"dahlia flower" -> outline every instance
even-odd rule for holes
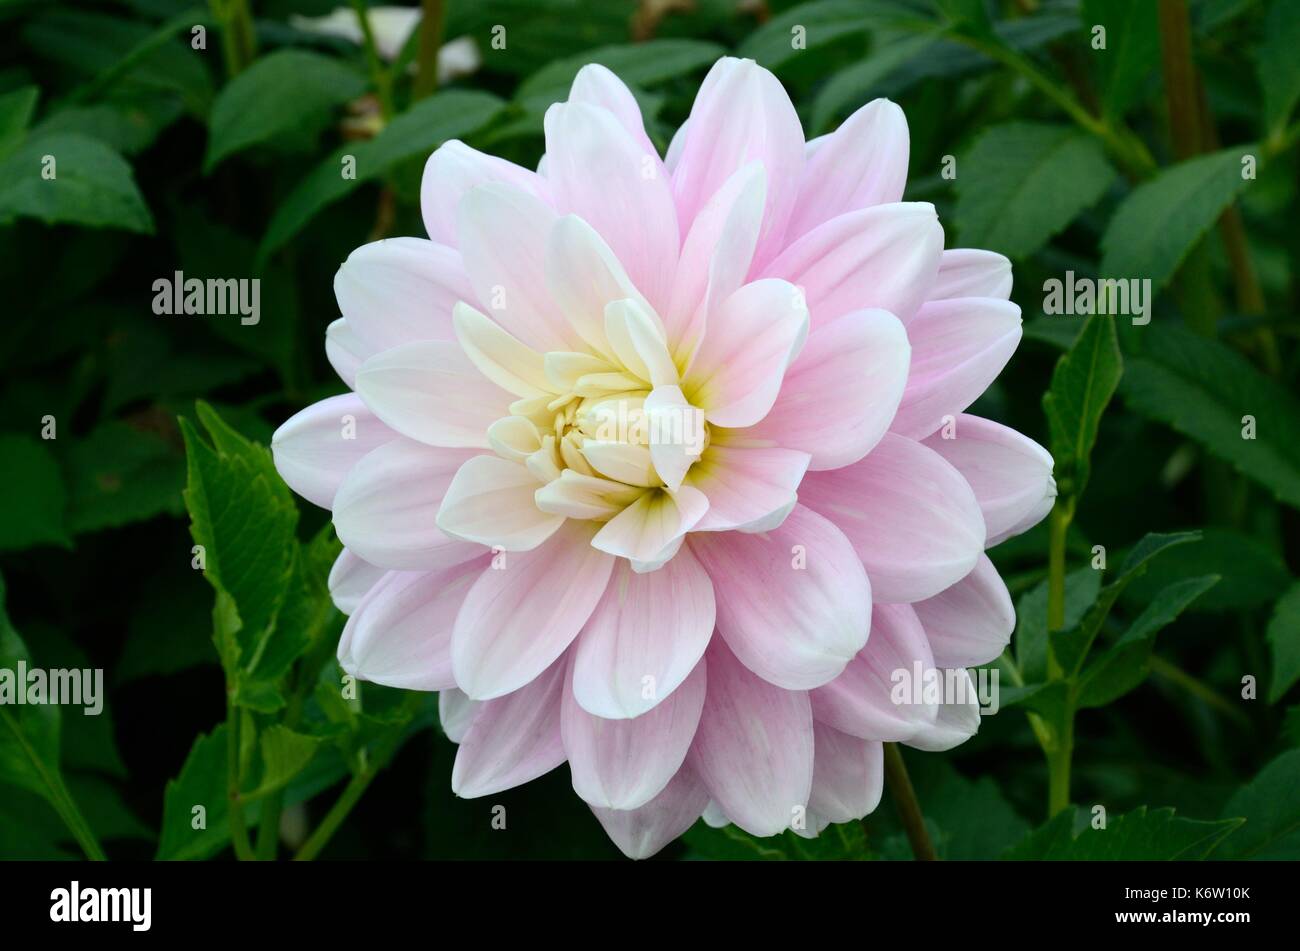
[[[963,413],[1007,363],[1022,333],[1007,259],[981,250],[948,250],[932,205],[902,201],[910,145],[903,112],[887,99],[868,103],[830,135],[805,143],[798,116],[777,78],[751,61],[724,59],[714,65],[664,159],[649,142],[633,95],[608,69],[591,64],[545,116],[546,153],[536,173],[450,141],[429,158],[421,203],[429,239],[383,239],[353,251],[334,281],[342,317],[327,328],[326,354],[352,392],[323,400],[286,421],[272,441],[277,467],[293,490],[329,510],[345,548],[329,578],[332,597],[349,618],[337,652],[342,669],[370,682],[438,692],[444,730],[459,747],[450,782],[461,797],[491,796],[568,763],[574,787],[627,856],[650,856],[702,817],[765,837],[792,828],[805,836],[871,812],[882,794],[882,741],[941,751],[966,740],[980,725],[973,690],[962,702],[890,699],[895,671],[964,671],[998,656],[1015,621],[1009,594],[983,550],[1039,521],[1056,493],[1048,453],[1008,427]]]

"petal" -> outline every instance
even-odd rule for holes
[[[823,141],[807,161],[803,172],[798,200],[785,236],[787,245],[818,225],[844,213],[875,205],[901,202],[907,177],[910,143],[906,119],[901,108],[887,99],[876,99],[860,108]]]
[[[377,418],[356,394],[346,394],[319,401],[296,414],[278,428],[272,438],[271,448],[277,471],[293,490],[318,506],[330,509],[340,484],[356,462],[372,450],[396,438],[397,434]]]
[[[944,671],[946,677],[950,673],[965,677],[961,698],[941,704],[935,723],[907,740],[905,745],[931,752],[942,752],[956,747],[974,735],[979,729],[981,717],[976,685],[968,671]]]
[[[642,303],[633,298],[610,302],[605,308],[605,334],[608,344],[623,366],[642,380],[654,386],[675,386],[679,380],[677,369],[668,351],[662,328],[654,314]]]
[[[623,265],[633,283],[656,308],[666,305],[672,286],[679,248],[679,234],[671,188],[657,153],[643,137],[640,141],[629,135],[612,112],[582,101],[552,104],[545,115],[547,174],[558,212],[577,214],[600,234]]]
[[[432,446],[472,448],[489,448],[486,429],[499,418],[510,415],[511,395],[481,374],[457,343],[444,341],[427,341],[408,344],[375,354],[362,364],[356,375],[357,392],[376,415],[399,433]]]
[[[468,304],[461,302],[456,305],[453,312],[455,335],[465,353],[481,373],[499,387],[516,396],[526,398],[546,396],[556,392],[546,373],[544,357],[516,339],[486,316]]]
[[[907,328],[912,345],[912,363],[908,382],[892,430],[912,438],[921,439],[939,429],[948,415],[954,417],[977,399],[1001,371],[1015,351],[1021,336],[1020,308],[1013,303],[987,298],[960,298],[924,304]]]
[[[889,432],[861,461],[837,470],[808,473],[800,487],[801,502],[834,521],[852,543],[869,576],[877,602],[912,602],[933,596],[969,574],[984,547],[985,528],[973,491],[957,471],[932,449]]]
[[[933,206],[927,203],[895,203],[878,205],[841,215],[817,226],[789,246],[762,271],[766,276],[783,278],[803,288],[814,327],[850,311],[871,308],[887,310],[907,324],[925,299],[937,271],[944,238]]]
[[[565,758],[560,728],[561,698],[565,682],[566,662],[561,658],[525,686],[507,695],[482,704],[475,713],[472,723],[461,741],[452,771],[451,786],[456,795],[466,798],[476,798],[519,786],[548,772],[563,763]]]
[[[353,613],[366,593],[387,573],[388,569],[369,564],[349,549],[343,548],[331,569],[327,582],[332,601],[340,612],[346,615]]]
[[[651,856],[689,829],[700,816],[709,799],[705,786],[691,768],[683,767],[661,793],[644,806],[633,810],[613,810],[592,807],[593,812],[611,839],[626,856],[633,859],[642,859]]]
[[[656,387],[646,399],[643,406],[644,419],[648,431],[649,449],[655,470],[670,490],[677,491],[693,463],[699,459],[704,446],[706,429],[703,411],[690,405],[677,385],[662,385]]]
[[[1036,525],[1050,510],[1056,495],[1052,456],[1047,450],[1009,427],[967,414],[958,416],[950,432],[946,425],[923,441],[953,465],[971,486],[982,511],[988,534],[986,548]]]
[[[471,298],[473,292],[456,249],[418,238],[402,237],[372,242],[353,251],[335,275],[334,288],[340,311],[357,337],[375,352],[419,340],[453,340],[450,316],[457,301]]]
[[[713,442],[687,474],[686,483],[703,492],[709,499],[709,509],[696,527],[696,531],[731,531],[761,532],[776,529],[793,508],[797,498],[796,491],[808,467],[809,457],[807,453],[782,448],[746,448]]]
[[[340,663],[344,670],[358,678],[396,688],[419,690],[443,690],[456,686],[451,670],[450,641],[455,618],[471,584],[491,560],[487,555],[438,572],[389,572],[368,594],[348,622],[349,631],[344,636],[349,645],[346,661],[341,652]]]
[[[618,561],[607,589],[579,637],[575,649],[573,691],[577,703],[592,715],[610,719],[640,717],[674,692],[700,660],[712,634],[716,617],[713,587],[707,573],[688,548],[684,548],[659,571],[636,574],[626,562]]]
[[[355,373],[363,361],[373,354],[374,350],[360,340],[344,318],[339,318],[327,325],[325,347],[327,359],[340,378],[352,389],[355,385]]]
[[[582,341],[585,346],[553,347],[548,349],[589,350],[606,358],[616,359],[607,341],[605,330],[605,309],[610,302],[632,298],[645,305],[644,300],[610,247],[590,225],[579,217],[568,215],[556,221],[548,236],[545,255],[547,286],[569,325],[569,335]]]
[[[461,200],[473,187],[491,183],[505,184],[534,197],[544,197],[546,188],[545,182],[529,170],[502,159],[478,151],[457,140],[450,140],[437,149],[426,163],[421,186],[421,209],[426,229],[432,239],[454,247],[459,244],[457,209]]]
[[[717,604],[717,629],[732,651],[748,668],[771,683],[789,690],[804,690],[834,679],[867,641],[873,601],[867,575],[848,540],[831,522],[798,504],[778,528],[762,534],[726,533],[700,533],[691,538],[691,547],[714,581]]]
[[[911,350],[903,324],[891,314],[882,310],[852,311],[815,328],[798,358],[786,372],[777,401],[763,420],[739,435],[750,445],[777,445],[811,454],[810,469],[837,469],[859,460],[875,447],[892,422],[903,395],[909,370]]]
[[[454,743],[461,743],[481,705],[480,701],[472,700],[457,688],[450,688],[439,692],[439,721],[444,734]]]
[[[535,548],[551,537],[564,521],[564,517],[540,511],[533,498],[540,484],[524,465],[490,455],[481,455],[468,460],[460,467],[447,489],[437,516],[437,525],[449,536],[507,551],[527,551]]]
[[[708,312],[741,287],[750,268],[762,225],[766,196],[766,172],[760,163],[752,162],[735,171],[700,210],[684,240],[671,302],[665,320],[667,336],[679,365],[687,366],[702,336]]]
[[[752,61],[727,57],[719,60],[705,78],[689,117],[690,127],[673,173],[673,185],[682,232],[686,234],[699,211],[737,169],[757,159],[766,169],[768,186],[762,228],[756,257],[759,262],[766,260],[779,244],[795,203],[803,161],[803,131],[792,103],[776,77]]]
[[[754,835],[765,836],[779,833],[790,826],[794,818],[806,809],[812,782],[814,751],[813,723],[807,692],[784,690],[752,674],[718,639],[714,639],[707,654],[709,683],[706,704],[686,763],[701,777],[709,793],[733,823]]]
[[[481,574],[471,589],[456,620],[452,645],[453,668],[458,687],[474,699],[489,699],[502,696],[527,684],[556,660],[584,626],[604,592],[614,560],[591,546],[594,524],[568,520],[545,544],[529,552],[511,554]]]
[[[702,344],[692,364],[683,389],[692,405],[702,408],[711,424],[727,427],[751,427],[765,416],[775,402],[785,372],[807,337],[809,316],[801,293],[786,281],[766,279],[746,285],[728,297],[712,315]]]
[[[835,680],[811,692],[812,714],[820,722],[860,738],[892,742],[906,739],[934,723],[937,712],[936,698],[924,694],[925,677],[934,678],[935,667],[925,632],[911,607],[902,604],[874,606],[871,636],[866,646]]]
[[[462,253],[465,267],[478,300],[495,322],[524,344],[538,352],[580,349],[563,313],[548,291],[545,266],[548,236],[557,218],[553,209],[526,192],[505,185],[491,184],[472,188],[459,202],[458,215]]]
[[[461,563],[483,552],[482,547],[451,538],[436,527],[436,515],[443,496],[457,469],[471,455],[465,451],[433,448],[399,438],[375,450],[360,461],[346,477],[335,498],[334,525],[341,541],[361,559],[387,569],[412,570],[434,570]]]
[[[630,90],[611,70],[597,63],[591,63],[582,67],[577,73],[571,86],[567,102],[583,103],[605,109],[612,114],[630,137],[645,152],[658,156],[646,133],[639,105]]]
[[[1007,300],[1012,288],[1012,270],[1010,261],[1004,256],[995,252],[977,249],[949,249],[942,253],[937,276],[929,296],[929,300],[938,300],[969,297],[987,297]]]
[[[637,809],[659,794],[681,767],[693,739],[705,701],[707,678],[703,659],[685,681],[653,709],[635,718],[607,719],[592,715],[579,705],[571,688],[565,691],[562,703],[562,735],[576,793],[595,808]]]
[[[653,490],[646,493],[603,526],[592,540],[592,546],[611,554],[627,558],[634,562],[653,563],[695,526],[707,510],[708,502],[704,495],[697,490],[684,486],[676,492]]]
[[[819,722],[814,726],[815,740],[814,771],[808,810],[832,822],[840,823],[861,819],[875,810],[881,800],[883,789],[883,746],[879,741],[861,739]]]
[[[1009,592],[988,556],[981,555],[972,572],[952,586],[934,597],[917,602],[913,606],[924,628],[937,664],[944,667],[970,667],[989,663],[999,656],[1008,645],[1015,622],[1015,613]]]
[[[566,468],[554,479],[535,492],[534,501],[540,510],[569,518],[607,520],[612,518],[641,496],[645,490],[596,476],[588,476]]]

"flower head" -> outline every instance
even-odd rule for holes
[[[881,796],[881,741],[945,750],[972,735],[980,722],[974,698],[893,700],[896,671],[957,671],[992,660],[1006,646],[1014,620],[1009,595],[983,549],[1038,522],[1054,496],[1050,455],[1011,429],[963,413],[1008,361],[1021,335],[1007,259],[985,251],[947,250],[933,206],[902,201],[909,141],[902,110],[884,99],[867,104],[832,134],[808,143],[781,83],[752,61],[723,59],[708,73],[691,113],[662,160],[646,135],[634,97],[608,69],[588,65],[545,118],[546,154],[536,173],[450,141],[428,159],[421,204],[430,239],[398,238],[360,247],[340,269],[334,285],[343,317],[328,328],[326,353],[352,393],[319,402],[283,424],[273,443],[277,467],[295,491],[331,510],[345,549],[329,580],[333,596],[350,618],[338,649],[341,666],[363,679],[439,692],[444,729],[460,745],[451,783],[460,796],[483,796],[526,782],[568,761],[575,787],[627,855],[651,855],[701,816],[767,836],[791,827],[804,834],[869,813]]]

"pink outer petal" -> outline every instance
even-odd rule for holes
[[[870,626],[872,594],[867,575],[848,540],[829,520],[798,504],[780,527],[762,534],[699,533],[689,542],[714,581],[718,607],[718,630],[736,656],[760,677],[788,690],[804,690],[834,679],[866,642]]]
[[[330,322],[326,329],[325,351],[328,361],[343,382],[351,389],[355,389],[355,377],[357,369],[375,351],[358,337],[343,317]]]
[[[918,440],[930,435],[942,426],[947,416],[955,416],[977,399],[1004,368],[1019,343],[1022,334],[1020,308],[1013,303],[989,298],[959,298],[926,303],[907,327],[912,346],[912,369],[892,430]]]
[[[754,426],[737,435],[739,442],[752,445],[771,444],[811,454],[811,470],[834,469],[854,463],[870,452],[890,426],[903,395],[909,369],[911,348],[901,321],[884,310],[849,312],[814,329],[803,351],[786,372],[781,391],[770,412]]]
[[[513,397],[481,374],[456,342],[427,341],[407,344],[377,354],[364,362],[356,373],[356,390],[374,414],[398,432],[430,446],[488,449],[487,429],[493,422],[508,414]]]
[[[1051,454],[1035,442],[1006,426],[968,414],[960,414],[951,429],[945,426],[924,440],[924,444],[938,452],[956,468],[971,486],[979,503],[988,531],[986,548],[1036,525],[1051,509],[1056,493]]]
[[[795,203],[803,161],[803,131],[791,101],[775,76],[752,61],[725,58],[718,61],[703,82],[688,120],[690,124],[673,172],[673,185],[683,234],[687,233],[698,212],[737,169],[756,159],[766,168],[768,184],[763,225],[755,262],[766,261],[778,246]]]
[[[439,692],[439,720],[441,728],[448,739],[457,744],[462,742],[477,712],[482,706],[483,702],[472,700],[457,688],[450,688]]]
[[[656,152],[645,142],[638,142],[628,134],[611,111],[584,102],[555,103],[546,112],[547,174],[559,213],[576,213],[598,231],[624,266],[632,282],[658,311],[665,307],[672,288],[679,247],[678,227],[671,189]]]
[[[972,297],[986,297],[1007,300],[1012,288],[1012,270],[1010,261],[1004,256],[995,252],[976,249],[950,249],[943,252],[937,277],[930,294],[930,300]]]
[[[438,570],[470,559],[483,552],[483,547],[451,538],[436,527],[437,510],[455,472],[472,453],[464,450],[434,448],[400,438],[373,451],[352,468],[335,497],[334,524],[341,541],[359,557],[376,566],[404,570]]]
[[[455,624],[451,647],[456,684],[471,697],[484,700],[499,697],[527,684],[554,662],[577,636],[604,593],[615,559],[591,547],[594,523],[567,521],[544,545],[531,551],[497,556],[493,567],[481,573],[463,604]]]
[[[979,729],[981,718],[975,683],[969,673],[965,672],[968,685],[962,702],[950,702],[941,704],[934,724],[906,740],[906,745],[930,752],[941,752],[954,748],[972,737]]]
[[[332,600],[339,611],[347,616],[353,613],[366,593],[387,573],[386,569],[369,564],[347,548],[343,548],[331,569],[328,579],[328,587]]]
[[[811,692],[812,713],[819,722],[861,738],[892,742],[907,739],[934,723],[938,707],[922,692],[927,673],[936,670],[924,630],[909,605],[877,605],[874,612],[872,633],[867,645],[836,680]]]
[[[710,795],[734,823],[754,836],[774,835],[789,827],[794,819],[806,809],[812,782],[814,750],[813,725],[807,692],[787,691],[758,678],[739,662],[719,639],[715,639],[707,652],[709,680],[705,709],[686,763],[701,777]]]
[[[658,796],[640,808],[631,810],[615,810],[592,807],[593,812],[611,839],[626,856],[633,859],[649,858],[691,827],[700,816],[709,799],[707,789],[692,769],[684,766]]]
[[[459,253],[452,247],[417,238],[403,237],[372,242],[353,251],[334,277],[334,288],[339,307],[351,330],[373,353],[417,340],[453,340],[451,312],[456,302],[473,295]]]
[[[846,312],[868,308],[887,310],[907,324],[925,299],[937,272],[944,238],[933,206],[927,203],[892,203],[846,213],[821,224],[790,245],[761,272],[766,276],[783,278],[804,289],[814,329]]]
[[[452,140],[445,143],[431,155],[425,167],[421,190],[421,209],[426,229],[432,239],[454,247],[459,245],[457,211],[460,200],[473,187],[490,183],[506,184],[534,197],[546,198],[546,183],[533,172],[502,159],[478,151],[457,140]]]
[[[1015,623],[1015,611],[1008,591],[992,562],[982,554],[972,572],[949,588],[933,597],[912,605],[924,628],[937,664],[943,667],[971,667],[989,663],[999,656],[1008,645]]]
[[[603,718],[641,717],[674,692],[700,660],[712,634],[716,615],[713,588],[707,573],[688,548],[683,548],[661,570],[637,574],[625,560],[618,561],[602,598],[581,633],[575,647],[574,694],[577,703],[590,714]]]
[[[487,555],[439,572],[388,572],[363,600],[348,622],[342,641],[347,645],[346,657],[341,643],[339,657],[343,669],[359,678],[397,688],[419,690],[443,690],[455,686],[451,667],[450,644],[455,617],[472,583],[491,558]]]
[[[809,317],[801,293],[786,281],[767,279],[745,285],[722,302],[710,318],[707,330],[682,388],[692,404],[704,410],[709,423],[725,427],[749,427],[765,417],[778,396],[785,371],[806,341]]]
[[[602,108],[613,114],[625,131],[641,149],[642,153],[654,156],[657,162],[657,152],[646,134],[638,103],[629,89],[611,70],[597,63],[590,63],[579,70],[572,83],[567,101],[571,103],[583,103]]]
[[[398,437],[396,433],[377,418],[356,394],[344,394],[319,401],[296,414],[280,426],[272,437],[271,448],[277,470],[293,490],[318,506],[331,508],[339,486],[352,467],[370,451]]]
[[[889,432],[871,452],[857,463],[838,470],[808,473],[799,489],[802,503],[832,520],[850,540],[866,568],[877,601],[908,603],[933,596],[970,573],[983,549],[986,528],[973,492],[957,470],[930,448]]]
[[[707,678],[705,661],[701,660],[688,679],[652,710],[633,719],[606,719],[592,715],[579,706],[571,689],[564,692],[561,719],[562,736],[575,791],[594,808],[636,809],[660,794],[681,767],[696,731],[705,700]]]
[[[686,483],[703,492],[709,499],[709,508],[696,527],[696,531],[768,531],[777,528],[793,508],[797,498],[796,491],[808,467],[809,457],[807,453],[781,448],[748,448],[714,443],[706,451],[701,459],[688,473]]]
[[[565,683],[566,662],[562,657],[525,686],[509,694],[482,704],[475,713],[471,724],[461,741],[452,772],[451,785],[457,796],[475,798],[503,791],[533,780],[560,765],[565,759],[560,726],[561,698]]]
[[[906,119],[900,107],[886,99],[876,99],[861,107],[833,133],[828,135],[807,161],[802,177],[799,197],[785,236],[787,245],[818,225],[838,215],[873,205],[898,202],[902,199],[908,168],[910,141]]]
[[[875,810],[881,800],[883,789],[883,747],[880,742],[861,739],[819,722],[815,726],[815,746],[814,773],[808,810],[831,822],[839,823],[861,819]]]

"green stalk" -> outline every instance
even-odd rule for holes
[[[915,859],[919,861],[937,861],[937,856],[926,825],[901,753],[896,743],[883,743],[885,780],[904,828]]]
[[[237,858],[242,861],[250,861],[256,858],[251,845],[240,796],[239,713],[233,702],[233,695],[228,689],[227,722],[227,759],[229,814],[232,844]]]
[[[1047,618],[1047,672],[1049,683],[1065,680],[1065,672],[1055,655],[1050,636],[1065,627],[1066,539],[1075,504],[1073,497],[1058,499],[1049,516],[1049,564]],[[1048,795],[1048,814],[1050,818],[1068,807],[1070,798],[1070,781],[1073,751],[1074,715],[1073,685],[1068,685],[1067,696],[1060,721],[1055,723],[1042,722],[1043,733],[1034,725],[1047,760],[1049,784]]]
[[[437,75],[437,61],[443,38],[445,15],[445,0],[422,0],[422,17],[420,23],[419,45],[416,76],[413,87],[412,98],[416,100],[426,97],[436,90],[438,82]]]
[[[369,20],[367,8],[362,0],[351,0],[351,5],[358,19],[363,36],[363,45],[371,78],[380,102],[382,116],[386,120],[391,119],[393,112],[393,105],[391,87],[391,76],[379,55],[371,24]]]

